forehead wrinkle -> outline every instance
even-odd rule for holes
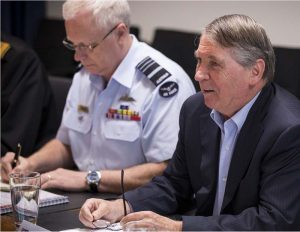
[[[95,25],[95,24],[90,15],[88,15],[82,14],[78,16],[65,22],[66,32],[67,39],[74,44],[87,44],[94,43],[95,41],[99,36],[101,31]],[[91,28],[95,28],[92,31]]]
[[[222,64],[224,63],[224,58],[221,58],[217,56],[210,54],[207,55],[207,59],[214,60]],[[194,56],[197,58],[203,58],[203,55],[204,57],[206,53],[208,53],[209,52],[202,52],[198,49],[198,50],[194,52]],[[211,53],[210,51],[209,54],[210,52]]]

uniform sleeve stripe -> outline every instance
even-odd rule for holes
[[[136,66],[138,70],[139,69],[140,71],[141,68],[147,61],[152,60],[149,56],[145,58]]]
[[[151,80],[156,86],[163,82],[164,80],[171,76],[171,75],[168,71],[163,68],[161,69],[150,78]]]
[[[166,79],[171,76],[171,73],[170,73],[164,68],[154,60],[150,57],[148,56],[145,58],[140,62],[138,64],[136,67],[136,68],[151,80],[156,86],[163,82]]]
[[[158,67],[149,74],[148,77],[150,79],[158,72],[162,69],[164,69],[160,66]]]
[[[141,70],[144,74],[146,70],[151,66],[156,63],[155,61],[151,60],[149,61],[145,64],[144,64],[140,70]]]
[[[150,59],[148,60],[141,65],[139,69],[142,73],[143,71],[143,69],[153,62],[153,61],[154,60]]]
[[[151,73],[159,67],[161,66],[157,63],[155,61],[153,64],[149,66],[143,71],[146,76],[150,77],[149,73],[150,74]]]

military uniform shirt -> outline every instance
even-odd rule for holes
[[[177,142],[179,128],[178,123],[181,106],[186,99],[195,92],[192,82],[180,66],[146,44],[138,41],[132,34],[133,41],[126,56],[113,74],[106,87],[103,77],[91,74],[83,68],[75,75],[67,98],[62,121],[57,137],[62,143],[70,145],[74,161],[80,170],[97,170],[126,168],[147,162],[162,162],[172,157]],[[134,116],[123,119],[111,111],[118,112],[125,107],[127,111],[134,112]]]

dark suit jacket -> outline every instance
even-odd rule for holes
[[[211,110],[205,106],[202,94],[198,93],[189,98],[182,107],[180,118],[180,125],[179,140],[174,155],[162,177],[155,178],[147,185],[126,194],[126,198],[130,203],[135,211],[150,210],[163,214],[173,214],[184,208],[191,198],[195,198],[196,216],[182,216],[184,230],[300,230],[300,102],[286,91],[276,85],[269,84],[263,90],[250,110],[246,120],[238,136],[229,170],[222,209],[220,216],[212,216],[217,182],[219,154],[220,130],[210,117]]]

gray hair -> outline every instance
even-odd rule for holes
[[[265,63],[265,70],[263,76],[263,78],[270,82],[273,79],[275,70],[275,56],[273,48],[271,43],[263,27],[259,24],[253,19],[247,16],[243,15],[234,14],[232,15],[226,15],[216,19],[206,26],[203,33],[215,41],[223,47],[230,48],[232,49],[232,53],[234,60],[244,67],[250,67],[255,64],[257,59],[263,59]]]
[[[122,22],[129,28],[130,24],[130,8],[128,2],[125,0],[67,0],[63,5],[63,17],[65,20],[69,20],[75,17],[80,14],[84,13],[91,12],[97,26],[101,28],[109,28],[114,26]]]

